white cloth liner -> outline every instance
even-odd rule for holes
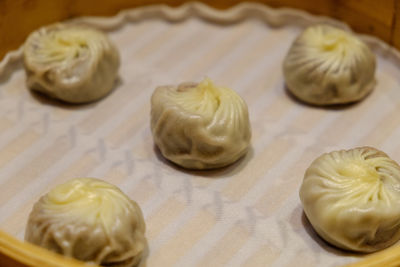
[[[245,3],[224,11],[215,10],[198,3],[190,3],[177,8],[162,6],[151,6],[123,11],[111,18],[78,18],[67,23],[84,23],[107,31],[120,50],[122,60],[120,79],[112,93],[98,102],[79,106],[62,104],[31,93],[27,90],[21,62],[22,49],[8,53],[0,64],[0,185],[5,188],[0,196],[0,225],[2,229],[22,239],[27,217],[34,202],[54,185],[75,177],[97,177],[117,185],[141,206],[146,220],[150,251],[145,263],[150,266],[335,266],[355,261],[362,256],[342,251],[328,245],[316,236],[303,214],[297,191],[305,170],[314,158],[324,152],[366,145],[381,149],[400,163],[400,59],[399,52],[374,37],[360,35],[371,47],[378,57],[377,85],[373,93],[360,103],[340,108],[317,108],[304,105],[291,98],[285,91],[281,67],[282,61],[291,42],[305,26],[316,23],[328,23],[349,30],[347,25],[329,18],[313,16],[301,11],[289,9],[274,9],[254,3]],[[199,81],[206,76],[237,91],[248,103],[253,134],[252,147],[245,158],[228,168],[206,172],[182,170],[165,161],[154,148],[149,128],[150,96],[155,86],[192,81]]]

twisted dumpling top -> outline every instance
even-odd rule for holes
[[[283,68],[286,84],[288,88],[296,97],[305,102],[318,105],[339,104],[357,101],[363,98],[372,90],[375,83],[375,74],[376,62],[375,57],[367,45],[350,33],[334,27],[326,25],[316,25],[308,28],[298,36],[292,45],[284,61]]]
[[[152,96],[151,125],[154,140],[164,156],[170,160],[186,168],[203,169],[221,167],[234,162],[246,152],[249,145],[251,134],[247,106],[241,97],[235,92],[228,88],[215,86],[210,79],[206,79],[199,84],[189,83],[182,84],[177,87],[166,86],[157,88]]]
[[[56,24],[44,27],[32,33],[27,40],[24,47],[24,62],[27,73],[27,85],[33,90],[39,91],[53,97],[67,102],[78,103],[92,101],[102,97],[112,89],[117,73],[119,65],[119,54],[116,48],[110,41],[104,33],[94,29],[82,26],[73,26],[61,24]]]
[[[115,186],[97,179],[89,178],[80,178],[71,180],[69,182],[59,185],[54,188],[43,198],[42,203],[43,212],[51,214],[51,216],[63,217],[70,220],[78,220],[92,225],[100,223],[107,229],[112,228],[116,218],[120,216],[126,216],[130,213],[134,214],[138,211],[135,210],[136,206],[131,199],[130,199]]]

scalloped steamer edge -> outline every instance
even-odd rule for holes
[[[114,17],[107,18],[89,17],[82,17],[68,21],[68,23],[85,24],[106,31],[114,31],[126,23],[140,21],[153,18],[161,18],[167,21],[176,22],[180,22],[194,16],[202,19],[206,21],[218,24],[232,24],[250,17],[256,17],[272,27],[282,27],[286,25],[292,25],[294,22],[301,27],[316,23],[326,23],[348,30],[350,28],[345,24],[326,17],[322,17],[312,16],[302,11],[290,9],[272,9],[261,4],[245,3],[224,11],[219,11],[199,3],[189,3],[177,8],[171,8],[164,5],[150,6],[122,11]],[[374,37],[363,35],[359,35],[362,39],[370,45],[373,49],[377,49],[384,53],[391,55],[396,64],[400,65],[400,53],[396,50],[385,43]],[[22,46],[17,50],[9,52],[0,63],[0,76],[8,71],[12,71],[13,63],[19,62],[22,58]]]
[[[198,2],[190,2],[177,7],[170,7],[166,5],[153,5],[131,9],[123,10],[113,17],[80,17],[65,21],[63,22],[74,24],[84,24],[105,31],[112,31],[125,24],[125,23],[139,21],[154,18],[161,18],[167,21],[174,22],[179,22],[194,16],[210,22],[224,24],[232,24],[250,17],[255,17],[274,27],[280,27],[292,24],[294,20],[302,27],[313,24],[320,23],[326,23],[346,30],[351,31],[350,27],[345,23],[323,16],[315,16],[299,10],[288,8],[273,9],[265,5],[254,3],[242,3],[226,10],[218,10]],[[391,53],[400,65],[400,52],[377,38],[372,36],[361,34],[356,35],[371,46]],[[19,49],[8,52],[0,63],[0,74],[1,76],[8,66],[17,61],[22,59],[23,45]]]

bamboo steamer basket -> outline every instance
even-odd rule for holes
[[[37,0],[25,1],[5,0],[0,2],[0,61],[6,53],[19,47],[30,32],[43,25],[82,15],[99,16],[109,16],[114,15],[123,9],[155,4],[166,4],[172,6],[178,6],[189,1],[179,0],[128,0],[100,1],[88,0],[84,1],[62,0],[55,1],[47,0]],[[273,7],[287,7],[305,10],[313,14],[329,16],[347,23],[357,32],[376,36],[395,48],[400,49],[400,0],[364,0],[360,1],[350,0],[345,1],[335,0],[314,1],[310,0],[252,0]],[[30,244],[21,241],[0,230],[0,266],[12,267],[37,266],[67,266],[76,267],[86,265],[76,260],[67,258]],[[375,253],[354,264],[347,266],[400,266],[400,246],[395,246],[383,251]],[[238,0],[203,0],[199,1],[218,9],[226,9],[242,2]]]

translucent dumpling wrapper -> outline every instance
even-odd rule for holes
[[[78,178],[57,186],[41,198],[34,206],[28,221],[25,234],[25,240],[60,254],[87,262],[107,266],[130,267],[138,264],[147,245],[144,234],[145,230],[145,225],[141,210],[138,205],[115,186],[100,180],[92,178]]]
[[[350,103],[361,100],[372,91],[376,83],[375,76],[376,61],[375,56],[368,47],[368,46],[351,33],[328,25],[316,25],[308,28],[297,37],[288,52],[284,60],[283,67],[284,76],[288,90],[297,98],[307,103],[317,105],[326,105]]]
[[[349,150],[336,151],[322,155],[316,159],[306,171],[300,191],[300,197],[306,215],[313,227],[320,236],[328,242],[340,248],[362,252],[373,252],[389,246],[400,239],[400,166],[384,153],[371,147],[362,147]]]
[[[117,49],[103,32],[84,26],[77,26],[61,24],[55,24],[38,29],[30,34],[25,43],[24,48],[24,64],[27,76],[27,85],[31,90],[40,92],[54,98],[71,103],[83,103],[93,101],[101,98],[106,95],[113,89],[117,76],[120,60],[119,54]]]
[[[233,163],[245,154],[249,147],[251,132],[247,105],[241,97],[234,91],[228,88],[215,86],[210,79],[206,79],[200,83],[185,83],[178,86],[164,86],[156,88],[151,99],[151,128],[154,140],[164,157],[185,168],[194,169],[208,169],[222,167]]]

